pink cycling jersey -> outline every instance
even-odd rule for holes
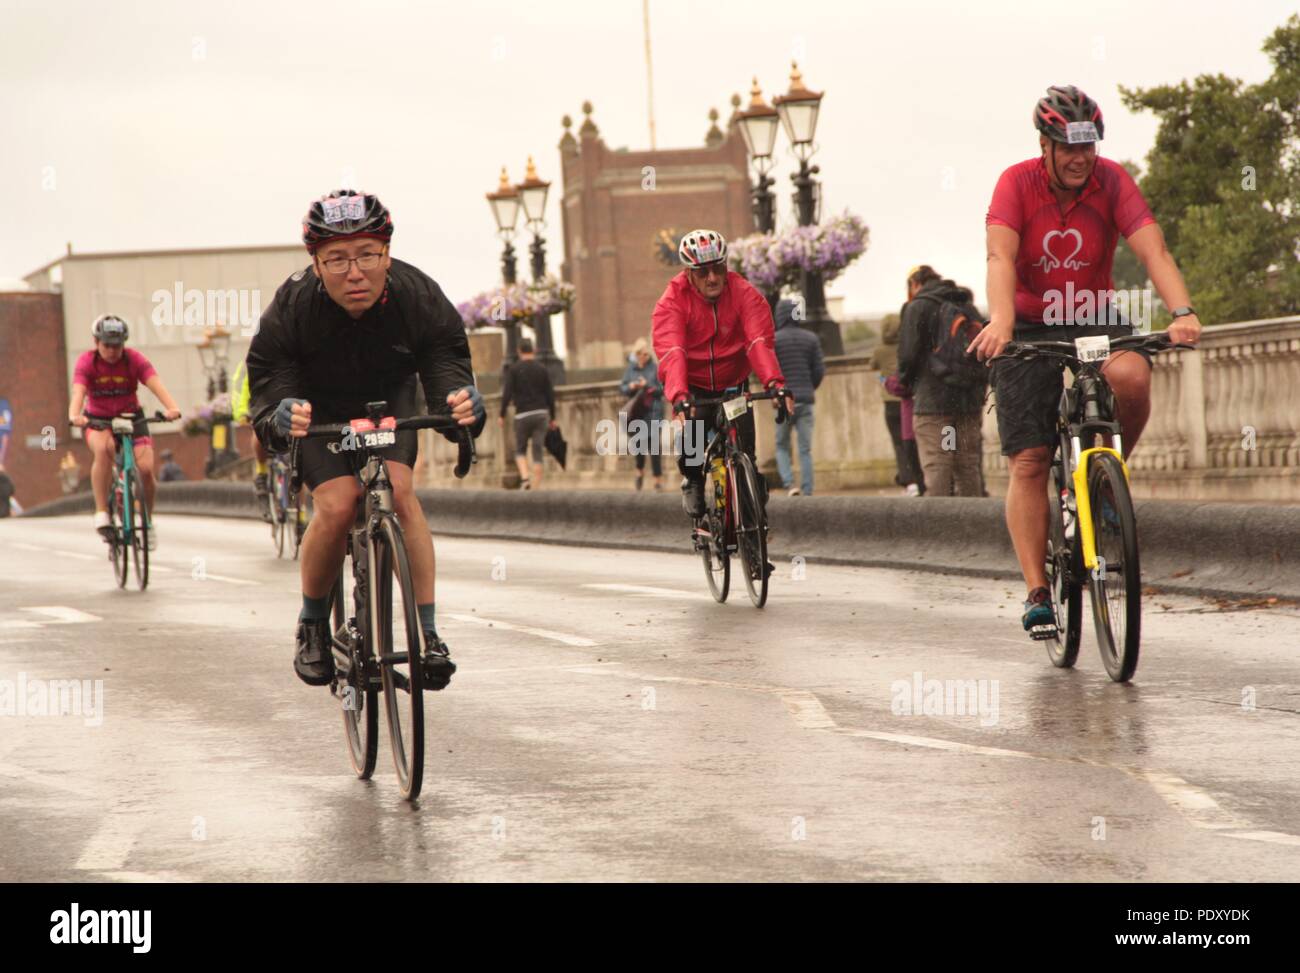
[[[147,382],[157,371],[143,354],[133,349],[125,349],[122,357],[115,364],[109,364],[93,349],[82,354],[77,360],[74,370],[73,382],[87,388],[86,414],[98,418],[109,418],[141,410],[136,394],[137,385]]]
[[[1112,260],[1120,233],[1126,238],[1155,220],[1135,181],[1120,164],[1098,157],[1093,173],[1079,197],[1062,209],[1050,187],[1045,161],[1040,157],[1015,164],[1004,171],[996,184],[985,225],[1004,225],[1020,236],[1016,265],[1015,315],[1018,320],[1042,322],[1050,291],[1064,292],[1070,283],[1075,293],[1112,291]]]

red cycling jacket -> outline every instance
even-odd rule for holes
[[[785,383],[774,349],[774,326],[771,311],[764,296],[740,274],[728,271],[726,285],[715,305],[705,300],[688,280],[688,271],[682,271],[669,282],[652,315],[652,340],[667,401],[675,403],[688,394],[688,386],[717,391],[743,383],[753,370],[765,388],[774,382],[783,387]]]

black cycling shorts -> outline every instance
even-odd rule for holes
[[[338,477],[355,476],[364,464],[365,451],[340,449],[340,439],[332,438],[302,439],[300,446],[300,460],[304,484],[313,490],[320,484]],[[418,430],[405,430],[397,433],[395,444],[384,449],[382,453],[385,460],[413,467],[418,453]],[[423,414],[416,392],[417,383],[408,383],[388,399],[388,414],[399,419]],[[340,415],[323,408],[319,411],[313,403],[313,422],[340,423],[363,417],[356,415]]]
[[[1028,361],[1010,359],[996,362],[993,367],[992,385],[996,399],[997,421],[1002,454],[1008,456],[1026,449],[1042,446],[1055,447],[1057,440],[1057,417],[1063,386],[1064,363],[1046,359]],[[1085,326],[1053,325],[1017,320],[1012,334],[1015,341],[1070,341],[1078,337],[1105,335],[1113,336],[1134,334],[1135,330],[1125,317],[1117,325],[1097,324]],[[1151,354],[1139,350],[1141,356],[1151,365]]]

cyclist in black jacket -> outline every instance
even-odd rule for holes
[[[477,437],[486,421],[483,400],[474,385],[469,346],[462,320],[439,286],[421,271],[388,255],[394,225],[387,209],[373,196],[342,189],[313,203],[303,223],[303,239],[314,262],[283,283],[262,318],[247,357],[252,402],[250,408],[257,437],[270,452],[285,452],[291,437],[304,437],[311,422],[334,423],[365,417],[365,402],[387,400],[389,414],[399,418],[422,414],[418,391],[422,385],[427,409],[449,411]],[[327,685],[334,674],[328,617],[330,592],[341,567],[361,490],[355,464],[359,453],[342,450],[339,440],[306,439],[300,444],[303,476],[313,495],[314,515],[301,549],[303,606],[298,625],[295,671],[309,685]],[[434,625],[434,554],[431,536],[411,479],[418,448],[418,433],[404,430],[385,454],[397,515],[405,535],[426,645],[425,669],[428,688],[444,689],[456,668]]]

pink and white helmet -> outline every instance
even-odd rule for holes
[[[725,238],[716,231],[705,229],[696,229],[686,234],[682,239],[679,246],[679,257],[682,263],[689,268],[697,268],[706,265],[726,260],[728,250]]]

